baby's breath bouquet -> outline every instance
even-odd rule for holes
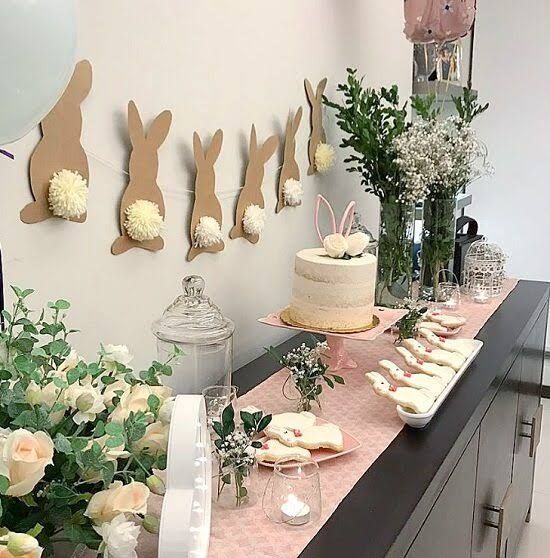
[[[29,309],[28,302],[32,290],[12,287],[15,297],[14,309],[3,311],[4,327],[0,334],[0,557],[5,558],[16,556],[31,558],[55,556],[56,542],[82,544],[106,557],[134,558],[138,535],[142,527],[151,532],[158,532],[159,519],[146,512],[150,492],[162,494],[165,486],[153,471],[166,469],[167,438],[172,405],[171,390],[162,384],[162,376],[171,374],[169,363],[153,362],[148,369],[138,372],[131,369],[132,356],[124,345],[102,345],[97,360],[88,363],[71,348],[69,337],[76,332],[64,323],[65,315],[71,304],[61,299],[51,303],[36,315]]]
[[[281,365],[288,369],[289,375],[283,387],[283,394],[285,394],[285,387],[289,381],[293,384],[299,394],[298,405],[298,411],[310,411],[312,402],[316,402],[319,407],[321,407],[319,398],[323,390],[323,383],[332,389],[338,384],[345,384],[344,379],[340,376],[328,372],[329,366],[322,358],[328,350],[328,343],[315,340],[315,347],[309,347],[304,343],[284,355],[280,355],[272,346],[267,350]]]

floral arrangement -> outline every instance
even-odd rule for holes
[[[79,218],[87,211],[88,191],[87,181],[77,172],[64,169],[56,172],[50,182],[48,193],[48,200],[51,211],[56,216],[66,219]]]
[[[138,532],[143,528],[158,533],[159,519],[147,513],[147,504],[150,493],[164,493],[163,481],[153,471],[166,469],[167,438],[172,405],[171,390],[162,385],[162,376],[171,374],[169,363],[179,352],[177,348],[167,363],[153,362],[149,368],[138,373],[130,367],[132,357],[125,346],[103,345],[95,362],[85,362],[71,347],[67,339],[77,331],[67,327],[63,319],[71,304],[61,299],[51,303],[34,318],[27,301],[33,289],[12,288],[16,298],[12,311],[3,311],[5,329],[0,333],[0,514],[2,557],[23,556],[30,558],[54,556],[56,542],[82,544],[106,557],[119,558],[135,558]]]
[[[245,482],[250,476],[251,469],[255,463],[255,450],[262,447],[262,443],[256,439],[258,434],[271,423],[272,415],[265,415],[260,411],[251,413],[244,410],[239,413],[243,425],[237,426],[234,419],[235,413],[232,405],[228,405],[222,413],[221,422],[213,421],[213,429],[218,437],[214,441],[214,450],[218,459],[219,467],[217,489],[217,500],[221,499],[225,486],[234,485],[234,495],[233,502],[235,507],[240,507],[247,502],[249,495]]]
[[[216,245],[222,241],[222,236],[220,224],[214,217],[208,216],[201,216],[196,226],[194,234],[194,246],[200,248],[204,248]]]
[[[124,226],[130,238],[137,241],[142,242],[148,240],[152,240],[160,235],[163,225],[163,218],[157,204],[148,200],[138,199],[125,209],[126,218]]]
[[[245,210],[243,218],[243,228],[246,234],[255,235],[259,234],[263,231],[265,224],[265,209],[261,208],[260,206],[255,204],[250,204]]]
[[[282,366],[288,369],[290,374],[283,388],[283,395],[286,383],[290,380],[300,395],[298,406],[298,411],[310,411],[313,400],[321,408],[320,397],[323,390],[323,383],[332,389],[338,384],[344,385],[346,381],[340,376],[328,373],[329,365],[322,359],[329,347],[326,342],[320,342],[315,339],[315,345],[309,348],[304,342],[297,348],[281,356],[272,346],[265,350]]]

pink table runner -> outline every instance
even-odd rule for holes
[[[217,558],[234,558],[238,556],[248,556],[256,558],[295,558],[304,549],[364,473],[393,440],[404,426],[397,416],[394,404],[375,395],[363,376],[366,371],[378,369],[377,362],[383,358],[393,357],[400,362],[394,348],[392,335],[384,334],[374,341],[368,342],[347,341],[346,346],[350,354],[360,365],[357,369],[342,372],[347,385],[324,390],[322,398],[323,410],[313,412],[324,418],[330,420],[361,441],[362,446],[353,453],[321,464],[321,479],[323,510],[321,519],[317,524],[299,528],[272,523],[264,514],[261,503],[261,498],[271,470],[260,466],[253,487],[258,500],[255,505],[242,510],[223,510],[213,506],[209,557]],[[239,407],[254,405],[272,414],[292,410],[292,404],[282,396],[281,388],[287,375],[287,371],[281,370],[239,399]],[[464,300],[458,312],[469,319],[458,336],[466,338],[473,338],[516,285],[518,280],[508,279],[505,284],[503,295],[483,305]],[[145,537],[139,549],[139,555],[143,558],[156,556],[156,543],[151,538]],[[160,501],[156,500],[150,506],[160,512]]]

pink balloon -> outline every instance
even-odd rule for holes
[[[405,24],[404,33],[412,43],[441,43],[455,40],[466,35],[472,27],[476,12],[476,0],[404,0]]]

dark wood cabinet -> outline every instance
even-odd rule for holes
[[[422,528],[407,553],[406,558],[470,558],[470,551],[472,536],[472,511],[475,497],[476,469],[479,439],[479,432],[475,433],[464,452],[432,509]],[[437,536],[437,533],[445,533],[445,536]]]

